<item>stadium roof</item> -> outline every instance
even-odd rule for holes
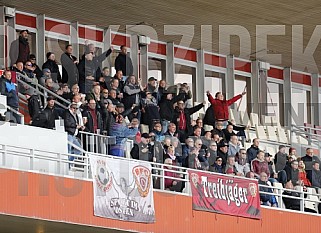
[[[244,1],[180,0],[170,0],[156,1],[144,0],[136,1],[112,0],[108,1],[102,0],[89,1],[85,0],[70,0],[66,1],[48,0],[44,1],[34,0],[23,1],[17,0],[0,0],[3,5],[16,7],[17,10],[38,14],[43,14],[47,16],[72,22],[77,21],[82,24],[95,25],[106,29],[109,25],[121,25],[120,31],[125,31],[125,25],[132,25],[139,24],[153,27],[157,32],[158,39],[165,42],[173,41],[177,44],[181,43],[182,36],[164,35],[164,25],[194,25],[194,31],[190,31],[191,27],[166,27],[166,34],[185,33],[183,45],[197,49],[202,47],[213,52],[219,52],[219,32],[219,25],[239,25],[243,35],[247,36],[249,32],[251,43],[250,50],[246,51],[246,45],[250,42],[243,43],[245,50],[241,54],[243,58],[259,59],[268,61],[272,64],[287,67],[291,66],[295,69],[312,73],[319,73],[321,67],[318,61],[321,56],[321,51],[319,43],[321,32],[312,39],[317,49],[310,43],[310,54],[314,53],[315,60],[318,67],[312,65],[311,56],[304,57],[300,54],[292,57],[292,50],[298,51],[302,50],[300,46],[306,47],[312,34],[320,20],[321,4],[317,1],[290,1],[268,0],[264,1],[250,0]],[[258,25],[275,25],[266,29],[269,33],[282,34],[283,27],[274,27],[277,25],[284,25],[284,35],[268,35],[267,50],[256,49],[256,40],[263,44],[264,36],[257,31],[265,28]],[[235,35],[231,40],[231,54],[240,56],[240,40]],[[212,34],[208,31],[212,37],[201,32],[201,25],[212,25]],[[282,59],[278,61],[271,57],[264,56],[264,52],[271,54],[282,54]],[[140,33],[137,27],[131,27],[129,33]],[[295,28],[291,25],[303,25],[303,33],[300,28]],[[302,34],[303,44],[299,41]],[[291,64],[293,59],[298,64]],[[292,33],[293,29],[299,32]]]

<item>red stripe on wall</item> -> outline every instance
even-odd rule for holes
[[[281,69],[273,68],[271,67],[269,71],[268,69],[268,77],[274,78],[282,80],[284,79],[283,76],[283,70]]]
[[[178,58],[190,61],[196,62],[197,60],[197,55],[196,51],[194,51],[182,48],[175,47],[174,50],[174,57],[177,58]]]
[[[16,24],[29,27],[34,28],[36,28],[36,17],[28,15],[20,14],[21,13],[16,13]]]
[[[311,76],[309,75],[303,74],[292,72],[291,73],[291,81],[297,83],[303,84],[311,86]]]
[[[251,73],[251,63],[249,62],[247,62],[235,59],[234,62],[234,66],[235,70]]]
[[[66,35],[70,35],[70,25],[68,24],[63,23],[50,20],[46,19],[45,22],[45,30],[48,31],[62,34]]]
[[[205,53],[204,56],[204,58],[205,64],[210,65],[226,68],[226,58],[224,57],[222,57],[215,55]]]
[[[130,37],[124,36],[125,35],[113,34],[112,32],[111,37],[112,45],[117,45],[119,46],[126,45],[126,47],[130,47]]]
[[[103,32],[101,31],[88,28],[82,27],[78,27],[78,33],[80,38],[92,40],[99,42],[102,42],[103,40]]]
[[[148,45],[148,52],[154,53],[162,55],[165,55],[165,57],[167,53],[166,52],[166,44],[163,44],[152,42]]]

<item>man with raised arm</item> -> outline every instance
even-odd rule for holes
[[[217,122],[217,120],[225,122],[225,127],[227,124],[228,119],[229,121],[229,116],[228,107],[234,103],[238,100],[241,99],[242,96],[246,94],[245,90],[243,93],[236,96],[228,100],[226,100],[225,101],[224,96],[221,92],[217,92],[215,95],[215,100],[213,97],[210,93],[209,91],[205,92],[207,93],[208,100],[211,104],[214,112],[214,117]]]

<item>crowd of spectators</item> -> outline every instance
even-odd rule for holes
[[[121,50],[115,61],[116,74],[112,78],[109,67],[102,67],[102,63],[113,51],[113,47],[98,56],[94,44],[86,44],[85,52],[79,59],[72,55],[73,50],[72,45],[67,45],[65,53],[61,57],[62,73],[59,72],[58,64],[54,53],[48,52],[46,61],[41,67],[37,65],[35,56],[30,53],[28,42],[28,30],[22,30],[18,40],[14,42],[18,47],[12,46],[11,57],[12,67],[4,71],[0,84],[0,93],[7,96],[7,102],[10,107],[17,110],[19,105],[16,88],[16,84],[12,80],[12,73],[20,73],[25,84],[19,84],[18,89],[20,93],[24,94],[27,100],[32,125],[51,129],[55,129],[55,120],[63,119],[65,130],[68,134],[68,153],[81,155],[82,142],[79,137],[80,131],[116,137],[116,143],[109,148],[109,153],[115,156],[124,156],[124,144],[127,138],[133,137],[135,144],[130,153],[133,159],[167,164],[168,170],[165,175],[174,178],[165,180],[165,188],[180,192],[184,186],[181,181],[173,179],[178,178],[171,165],[242,177],[255,178],[262,184],[261,191],[272,195],[261,194],[261,204],[275,207],[279,206],[273,194],[272,183],[279,182],[285,187],[291,188],[296,186],[309,187],[321,187],[321,173],[319,167],[321,162],[318,156],[314,156],[312,148],[307,149],[305,156],[298,156],[295,149],[291,147],[287,155],[285,146],[281,145],[278,152],[274,157],[260,149],[260,139],[254,139],[250,148],[244,148],[245,135],[244,131],[246,127],[237,125],[229,121],[229,106],[242,98],[245,92],[226,101],[222,92],[217,92],[214,98],[208,90],[206,94],[211,105],[206,110],[204,118],[199,118],[195,121],[191,116],[205,106],[205,102],[191,107],[188,101],[193,97],[189,86],[185,83],[172,86],[168,86],[165,80],[158,80],[149,76],[147,85],[143,85],[142,79],[133,75],[133,67],[131,59],[127,52],[126,46],[121,46]],[[57,101],[63,105],[65,104],[46,92],[42,98],[34,90],[38,83],[62,98],[71,103],[64,108],[57,105]],[[295,204],[287,204],[288,199],[284,199],[287,208],[292,208]],[[146,128],[141,134],[142,125]],[[75,159],[71,155],[70,160]],[[46,106],[41,105],[46,102]]]

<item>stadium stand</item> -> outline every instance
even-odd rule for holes
[[[189,172],[197,170],[208,174],[212,173],[248,179],[258,179],[263,172],[268,174],[268,182],[259,185],[262,194],[275,197],[277,205],[270,203],[270,208],[286,209],[320,214],[321,186],[312,179],[312,175],[307,176],[312,185],[308,187],[302,183],[297,170],[292,165],[300,160],[304,162],[308,172],[316,176],[320,170],[312,166],[314,158],[303,154],[307,148],[313,148],[319,153],[321,126],[305,123],[303,127],[295,125],[283,126],[278,117],[252,112],[247,108],[243,111],[229,106],[247,97],[245,91],[226,101],[224,92],[211,93],[207,92],[208,101],[196,101],[192,87],[185,83],[179,83],[170,86],[165,80],[158,80],[152,77],[143,77],[133,74],[137,68],[128,52],[127,44],[118,44],[119,50],[116,54],[112,45],[99,53],[94,44],[86,42],[78,59],[72,52],[73,44],[66,45],[65,57],[68,61],[61,59],[62,66],[55,61],[54,52],[48,51],[46,62],[37,66],[32,63],[30,49],[19,47],[17,60],[4,70],[0,82],[0,103],[3,107],[0,112],[2,119],[0,142],[2,157],[1,166],[6,168],[72,177],[82,180],[92,180],[89,155],[94,155],[122,160],[130,163],[133,159],[145,161],[152,165],[154,188],[171,194],[192,196]],[[275,156],[282,147],[297,147],[300,155],[298,159],[287,151],[283,156]],[[104,67],[105,60],[113,58],[115,74],[105,73],[110,67]],[[19,31],[19,44],[29,31],[24,29]],[[203,125],[208,112],[213,121]],[[25,140],[15,138],[22,132],[26,132]],[[286,174],[287,184],[281,181],[280,174]],[[184,184],[178,188],[173,188],[177,182]],[[277,172],[275,165],[284,164]],[[292,201],[299,205],[294,207],[288,204]],[[266,157],[271,157],[271,161],[267,162]],[[248,153],[242,158],[244,150]],[[265,205],[266,201],[261,200],[261,204]],[[256,177],[252,177],[254,170]],[[160,85],[165,82],[165,87]]]

